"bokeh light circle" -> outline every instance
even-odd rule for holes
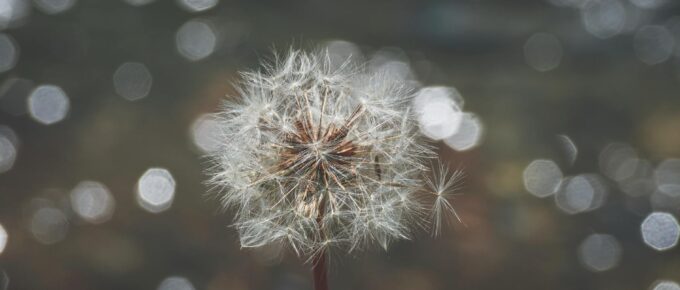
[[[454,150],[463,151],[471,150],[481,144],[484,131],[484,127],[480,119],[476,114],[467,112],[463,114],[458,130],[450,136],[444,139],[444,143]]]
[[[554,35],[546,33],[535,33],[526,42],[524,46],[524,56],[527,64],[534,69],[540,72],[546,72],[554,69],[558,67],[561,61],[563,53],[561,42]]]
[[[192,12],[199,12],[207,10],[212,8],[216,6],[219,2],[219,0],[177,0],[180,6],[186,10]]]
[[[16,64],[18,60],[19,52],[19,48],[14,39],[10,36],[4,33],[0,33],[0,73],[5,72],[12,69]]]
[[[653,285],[652,290],[680,290],[680,285],[677,283],[673,281],[667,280],[659,280],[661,281],[656,281]]]
[[[159,213],[170,208],[174,199],[176,183],[172,175],[167,169],[161,168],[150,168],[140,178],[137,185],[137,200],[139,205],[146,210],[153,213]]]
[[[618,0],[594,0],[592,1],[588,1],[581,10],[582,20],[586,30],[587,31],[596,37],[603,39],[610,38],[621,33],[624,29],[626,24],[626,10],[622,3]]]
[[[676,246],[680,235],[680,226],[676,218],[669,213],[661,212],[654,212],[647,216],[642,223],[640,227],[643,239],[646,245],[658,251],[663,251],[668,250]]]
[[[38,122],[46,125],[50,125],[62,121],[67,115],[70,108],[70,103],[69,99],[61,88],[53,85],[42,85],[33,90],[28,99],[28,107],[31,117]]]
[[[190,134],[195,147],[203,153],[208,153],[213,152],[220,148],[220,133],[219,120],[212,114],[203,114],[194,121],[192,125]]]
[[[546,197],[555,193],[559,188],[563,178],[563,173],[557,164],[553,160],[539,159],[531,162],[525,169],[523,173],[523,179],[526,190],[538,197]]]
[[[44,244],[48,245],[56,243],[64,239],[68,231],[69,226],[68,219],[62,210],[51,207],[41,207],[34,212],[30,222],[30,229],[35,239]]]
[[[579,259],[586,268],[594,272],[599,272],[609,270],[615,267],[620,262],[622,253],[622,248],[619,242],[614,236],[606,234],[591,234],[581,243],[578,249],[578,255]]]
[[[65,12],[72,8],[76,4],[76,0],[33,0],[35,6],[43,12],[47,14],[57,14]]]
[[[153,77],[145,64],[134,62],[127,62],[120,65],[114,73],[113,78],[114,89],[118,95],[128,100],[133,101],[147,97],[151,89],[153,81]]]
[[[215,51],[217,43],[217,36],[214,30],[210,24],[204,21],[198,20],[190,20],[180,27],[176,34],[176,47],[178,52],[185,58],[191,61],[196,61],[201,60],[211,55]]]
[[[4,251],[6,247],[9,237],[7,232],[5,228],[4,228],[2,224],[0,224],[0,253],[1,255]]]
[[[110,219],[113,214],[115,207],[115,200],[107,187],[101,183],[94,181],[82,181],[71,191],[70,198],[72,209],[85,221],[96,224],[102,223]]]
[[[657,25],[650,25],[643,27],[636,32],[633,42],[636,55],[641,61],[649,65],[659,64],[669,59],[673,55],[675,42],[674,37],[665,27]]]
[[[0,131],[0,173],[6,172],[10,170],[13,166],[15,162],[17,155],[17,149],[15,145],[8,137],[4,135]]]
[[[164,279],[159,285],[158,290],[195,290],[194,286],[187,278],[179,276],[172,276]]]

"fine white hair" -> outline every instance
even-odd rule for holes
[[[276,58],[261,71],[242,73],[242,81],[237,85],[238,100],[225,102],[223,110],[218,114],[221,148],[213,153],[209,183],[214,186],[224,207],[235,211],[234,227],[238,230],[242,247],[259,247],[280,243],[288,246],[300,256],[312,256],[332,248],[340,248],[350,252],[376,243],[385,248],[396,239],[409,239],[417,229],[432,228],[438,233],[443,218],[454,213],[446,193],[457,187],[459,173],[447,177],[441,168],[435,178],[428,178],[431,159],[436,158],[433,149],[420,134],[411,105],[414,87],[385,73],[371,71],[347,61],[341,65],[333,65],[327,52],[309,53],[291,50],[284,58]]]

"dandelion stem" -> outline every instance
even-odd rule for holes
[[[314,290],[329,290],[328,285],[327,268],[325,254],[324,252],[320,252],[313,260],[313,268]]]
[[[327,267],[326,254],[324,250],[320,250],[314,257],[313,262],[313,270],[314,290],[328,290],[328,282]],[[325,200],[322,198],[319,203],[318,208],[318,215],[316,221],[320,231],[323,235],[322,223],[325,212]]]

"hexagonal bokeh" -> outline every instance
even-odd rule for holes
[[[8,240],[8,234],[4,227],[0,223],[0,253],[1,255],[5,248]]]
[[[181,26],[176,33],[176,46],[177,50],[182,56],[191,61],[197,61],[205,58],[211,55],[215,51],[218,39],[212,26],[208,22],[200,20],[190,20]]]
[[[60,87],[52,85],[42,85],[33,90],[28,99],[28,107],[31,117],[38,122],[46,125],[50,125],[59,122],[65,118],[69,111],[70,107],[70,103],[69,99],[65,93]]]
[[[151,73],[143,63],[131,62],[127,62],[120,65],[115,72],[113,76],[113,82],[116,93],[127,100],[133,101],[147,97],[152,87],[153,79]]]
[[[546,197],[555,193],[559,188],[563,178],[562,172],[558,165],[554,161],[545,159],[538,159],[531,162],[525,169],[523,173],[523,180],[526,190],[538,197]]]
[[[555,196],[555,202],[558,208],[568,214],[576,214],[594,210],[602,206],[606,199],[608,191],[604,181],[598,174],[580,174],[575,176],[567,178],[563,181],[560,189]]]
[[[164,279],[160,284],[157,289],[160,290],[195,290],[194,285],[187,278],[179,276],[172,276]]]
[[[680,285],[677,283],[673,281],[665,280],[659,280],[654,283],[653,286],[652,290],[680,290]]]
[[[220,2],[217,0],[178,0],[178,2],[182,8],[186,9],[187,11],[194,12],[199,12],[207,10],[212,8],[218,4]]]
[[[579,259],[587,269],[595,272],[599,272],[609,270],[617,266],[621,259],[622,251],[621,245],[614,236],[606,234],[591,234],[579,245],[578,254]]]
[[[110,219],[115,209],[115,200],[107,187],[99,182],[93,181],[82,181],[71,191],[70,198],[71,207],[74,212],[84,220],[94,224],[98,224],[106,221]]]
[[[456,151],[466,151],[477,147],[482,141],[484,131],[484,127],[479,117],[473,113],[462,113],[462,116],[458,130],[455,133],[444,139],[444,143]]]
[[[644,242],[650,247],[658,251],[662,251],[670,249],[676,246],[680,233],[680,226],[676,218],[669,213],[659,212],[654,212],[647,216],[641,225],[641,231]]]
[[[158,213],[167,210],[172,204],[174,198],[176,182],[170,172],[163,168],[150,168],[139,179],[137,186],[137,200],[139,205],[146,210],[152,213]]]

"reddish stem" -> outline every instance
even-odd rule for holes
[[[314,290],[329,290],[328,283],[327,267],[326,256],[325,251],[321,250],[313,259],[313,270]],[[316,221],[320,231],[323,233],[322,223],[325,212],[325,204],[322,199],[318,206],[318,215]]]
[[[327,267],[325,253],[321,252],[314,258],[313,263],[313,270],[314,290],[329,290],[328,286]]]

